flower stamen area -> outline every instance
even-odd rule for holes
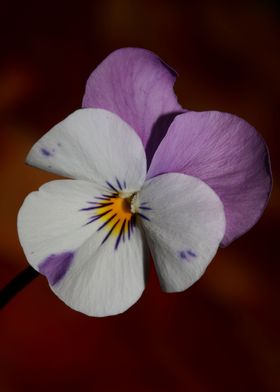
[[[115,237],[115,249],[118,249],[121,239],[124,243],[126,239],[130,239],[137,223],[138,217],[148,220],[150,219],[140,211],[140,209],[151,210],[145,202],[140,204],[139,203],[138,192],[127,192],[122,189],[118,189],[108,182],[106,183],[112,192],[95,197],[95,201],[88,201],[89,207],[83,208],[79,211],[86,211],[90,213],[90,217],[88,219],[87,225],[98,220],[101,223],[97,230],[98,231],[105,230],[106,234],[101,243],[101,245],[107,241],[109,237]],[[119,180],[116,184],[120,185]]]

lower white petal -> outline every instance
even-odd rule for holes
[[[169,173],[153,178],[145,183],[140,193],[140,210],[143,216],[142,222],[160,281],[162,289],[167,292],[182,291],[186,289],[199,279],[214,256],[223,237],[225,229],[225,217],[222,203],[216,194],[207,184],[196,178],[176,173]]]
[[[140,297],[145,287],[147,275],[148,257],[148,253],[140,229],[136,226],[134,232],[129,241],[120,245],[116,251],[115,246],[115,239],[111,236],[106,243],[100,245],[103,237],[99,231],[86,242],[83,246],[78,249],[73,262],[65,278],[55,285],[51,286],[53,291],[69,306],[74,309],[89,315],[100,317],[122,313],[135,303]]]
[[[103,188],[89,182],[76,180],[58,180],[43,185],[40,190],[27,196],[19,212],[18,219],[18,229],[19,237],[27,259],[32,266],[46,276],[53,291],[66,303],[73,308],[89,315],[103,316],[122,312],[132,305],[141,295],[145,286],[147,253],[141,230],[134,224],[127,225],[129,213],[125,210],[118,213],[123,201],[112,192],[111,199],[105,194]]]

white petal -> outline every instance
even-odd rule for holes
[[[27,164],[67,177],[93,181],[102,184],[111,183],[116,189],[138,190],[144,182],[146,171],[146,161],[145,152],[141,140],[131,127],[116,115],[103,109],[80,109],[70,115],[64,120],[55,126],[40,139],[32,148],[27,158]]]
[[[44,184],[38,191],[30,193],[26,198],[18,214],[18,228],[19,238],[27,259],[32,266],[37,270],[40,263],[51,254],[72,251],[82,245],[95,231],[96,227],[92,224],[87,224],[91,212],[81,211],[81,209],[88,207],[90,202],[102,194],[102,188],[89,182],[77,180],[57,180]]]
[[[135,227],[134,231],[129,240],[121,243],[117,250],[115,250],[115,238],[111,237],[104,244],[100,245],[104,237],[104,233],[98,232],[93,236],[77,251],[73,262],[65,278],[58,282],[58,284],[51,286],[52,290],[70,307],[91,316],[100,317],[122,313],[135,303],[140,297],[145,287],[147,275],[148,257],[148,253],[143,236],[139,228]]]
[[[107,202],[100,199],[103,189],[95,184],[78,180],[58,180],[43,185],[40,190],[27,196],[19,212],[18,219],[18,230],[21,243],[28,261],[37,270],[46,275],[53,291],[66,303],[73,308],[89,315],[102,316],[119,313],[124,311],[139,299],[144,289],[147,269],[147,252],[141,231],[138,227],[134,227],[128,240],[128,232],[116,246],[118,236],[113,233],[108,237],[109,230],[108,225],[98,230],[104,223],[104,219],[94,219],[97,210],[87,208],[95,208],[96,204]],[[107,240],[102,243],[107,236]]]
[[[160,281],[162,289],[167,292],[182,291],[186,289],[202,276],[207,266],[214,256],[225,231],[225,220],[223,206],[219,198],[209,186],[197,178],[175,173],[170,173],[155,177],[145,183],[140,195],[140,212],[143,216],[142,222]]]

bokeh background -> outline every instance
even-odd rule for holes
[[[24,165],[24,159],[32,144],[51,127],[80,106],[87,77],[100,61],[115,48],[130,46],[144,47],[157,53],[179,73],[175,89],[182,105],[193,110],[215,109],[237,114],[253,124],[265,138],[270,149],[274,179],[274,190],[268,207],[258,224],[248,233],[227,248],[221,249],[201,280],[186,292],[171,295],[162,293],[153,268],[147,289],[138,303],[123,315],[100,319],[90,318],[69,309],[51,292],[44,277],[39,277],[15,298],[0,314],[0,392],[51,391],[226,391],[280,391],[279,366],[279,180],[280,68],[280,9],[276,2],[264,1],[244,2],[127,0],[73,1],[11,1],[1,3],[0,39],[1,43],[0,85],[1,163],[0,287],[27,266],[16,232],[17,212],[26,194],[55,177]]]

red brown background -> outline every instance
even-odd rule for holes
[[[100,319],[87,317],[68,308],[51,292],[45,279],[40,277],[14,299],[0,314],[0,392],[45,391],[231,391],[280,391],[279,370],[279,241],[279,159],[278,155],[280,86],[279,6],[271,1],[240,2],[186,1],[153,1],[105,0],[100,1],[10,1],[1,5],[0,39],[1,43],[0,87],[1,141],[1,186],[0,285],[4,285],[27,265],[17,237],[16,224],[17,212],[26,194],[55,177],[24,165],[24,159],[32,144],[52,126],[80,106],[86,80],[90,73],[103,58],[116,48],[129,46],[144,47],[157,53],[180,74],[175,89],[182,105],[193,110],[215,109],[237,114],[253,124],[265,138],[270,149],[274,176],[274,191],[264,216],[252,230],[227,248],[221,249],[201,280],[186,292],[171,295],[162,293],[153,270],[146,291],[138,303],[123,315]]]

